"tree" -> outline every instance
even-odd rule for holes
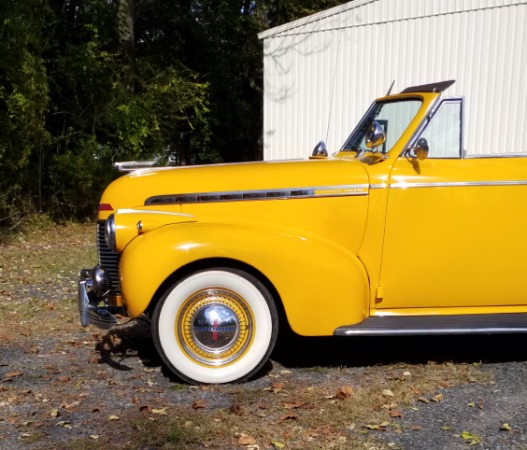
[[[335,0],[158,0],[11,0],[0,2],[0,174],[0,226],[15,226],[22,214],[41,209],[56,218],[78,218],[93,217],[102,190],[117,173],[112,167],[113,161],[150,158],[154,153],[165,160],[170,156],[179,164],[262,159],[262,46],[257,36],[260,31],[340,3]]]
[[[35,167],[31,167],[32,157],[39,152],[48,140],[48,135],[45,129],[45,110],[48,103],[48,91],[47,78],[42,55],[42,28],[48,14],[45,4],[38,0],[27,0],[22,2],[17,1],[0,3],[0,89],[0,225],[16,223],[18,219],[18,211],[26,210],[31,200],[22,195],[28,187],[35,188]]]

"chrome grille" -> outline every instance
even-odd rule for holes
[[[110,278],[110,293],[116,295],[120,295],[121,291],[119,282],[120,278],[119,273],[119,254],[112,251],[107,245],[104,237],[105,221],[99,221],[97,224],[97,248],[99,264]]]

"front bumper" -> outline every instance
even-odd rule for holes
[[[97,266],[92,269],[85,269],[81,270],[80,279],[78,283],[78,306],[81,324],[84,328],[91,324],[98,328],[107,330],[111,328],[117,323],[117,319],[112,312],[116,312],[120,308],[111,307],[108,300],[109,288],[109,280],[102,268]]]

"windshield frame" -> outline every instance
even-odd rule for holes
[[[380,149],[380,153],[385,154],[389,154],[392,149],[398,148],[399,141],[405,136],[406,132],[415,120],[419,117],[419,123],[421,120],[421,115],[423,107],[427,108],[425,98],[419,95],[395,95],[397,96],[383,98],[375,100],[371,105],[348,137],[339,151],[345,154],[352,152],[356,152],[356,157],[369,150],[361,147],[352,148],[352,143],[358,142],[362,142],[368,129],[375,120],[380,111],[376,113],[375,110],[381,108],[386,104],[401,103],[413,101],[418,101],[420,104],[413,116],[407,123],[399,136],[389,149]]]

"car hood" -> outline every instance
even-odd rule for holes
[[[345,195],[353,190],[365,194],[368,189],[368,175],[362,164],[355,160],[329,160],[320,160],[267,162],[223,164],[169,168],[143,169],[132,172],[116,180],[108,186],[102,197],[99,218],[104,219],[111,213],[123,208],[136,208],[153,207],[163,204],[175,205],[190,202],[216,202],[225,199],[230,200],[295,197],[308,196],[330,196]]]

